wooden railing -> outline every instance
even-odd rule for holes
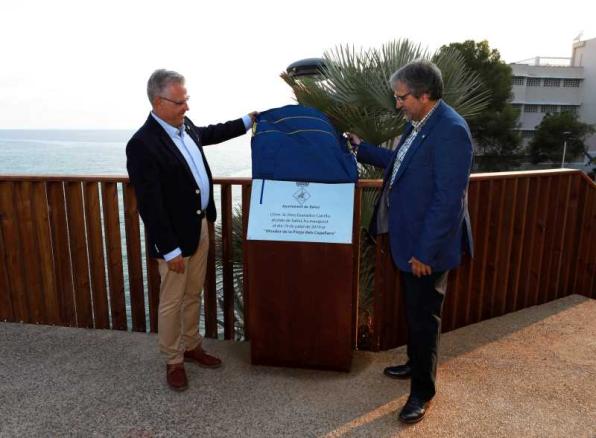
[[[443,332],[576,293],[596,298],[596,186],[583,172],[568,170],[540,171],[482,174],[472,174],[469,190],[469,206],[475,243],[473,259],[466,258],[460,267],[449,274],[442,324]],[[371,334],[371,350],[383,350],[404,344],[406,339],[405,318],[403,312],[399,277],[388,254],[386,240],[377,241],[377,269],[375,273],[375,292]]]
[[[157,309],[159,298],[159,276],[155,260],[144,257],[142,228],[133,191],[126,177],[84,176],[20,176],[0,175],[0,320],[82,327],[156,332],[157,328]],[[445,331],[573,293],[596,297],[596,186],[577,170],[479,174],[473,175],[470,184],[469,201],[475,239],[475,257],[450,274],[443,327]],[[223,338],[235,339],[235,306],[240,298],[234,289],[232,219],[234,186],[240,187],[243,235],[246,235],[251,180],[246,178],[215,178],[220,197],[221,238],[216,240],[213,224],[209,226],[210,247],[204,297],[204,332],[207,337],[219,337],[218,315],[223,317]],[[385,239],[376,240],[376,268],[370,321],[360,321],[359,329],[368,337],[368,348],[375,350],[391,348],[405,342],[405,327],[401,306],[399,276],[392,264]],[[358,209],[362,191],[380,188],[380,180],[358,182],[356,196]],[[221,270],[216,269],[216,244],[221,250]],[[244,273],[251,262],[244,255],[243,267]],[[244,275],[242,291],[247,291],[248,275]],[[249,298],[245,293],[241,299],[246,310]],[[217,278],[224,284],[218,298]],[[249,327],[244,327],[244,336],[249,339]]]

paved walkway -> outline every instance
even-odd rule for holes
[[[142,437],[167,436],[226,437],[339,437],[436,436],[488,437],[493,436],[596,437],[596,301],[576,295],[453,331],[442,336],[441,361],[438,373],[439,393],[426,419],[415,426],[403,427],[395,417],[407,397],[408,383],[385,378],[381,373],[384,366],[404,359],[404,347],[382,353],[355,352],[352,373],[340,373],[250,366],[248,344],[206,340],[207,349],[221,356],[226,366],[211,371],[187,364],[190,387],[185,393],[169,391],[164,380],[164,368],[158,355],[155,335],[111,331],[0,323],[0,436],[119,436]]]

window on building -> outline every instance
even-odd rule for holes
[[[563,83],[563,87],[579,87],[580,85],[580,79],[564,79]]]
[[[529,138],[533,137],[534,133],[534,131],[532,130],[522,130],[521,133],[523,138]]]
[[[541,84],[541,78],[528,78],[527,81],[527,86],[534,86],[539,87]]]
[[[528,104],[524,105],[524,112],[529,113],[537,113],[539,108],[539,105],[526,105]]]
[[[547,78],[545,79],[544,80],[544,86],[547,87],[560,87],[561,81],[561,79]]]
[[[556,105],[542,105],[541,108],[541,112],[544,113],[554,113],[558,112],[558,106]]]
[[[578,106],[572,105],[561,105],[560,110],[562,112],[567,112],[576,113],[578,108]]]
[[[514,76],[512,79],[512,85],[524,85],[524,77]]]

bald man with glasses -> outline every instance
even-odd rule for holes
[[[188,388],[188,382],[183,363],[188,360],[206,368],[221,367],[221,360],[202,349],[202,338],[198,332],[201,297],[205,277],[209,243],[207,221],[214,222],[216,218],[216,209],[214,204],[212,175],[203,150],[204,146],[215,144],[243,135],[252,125],[258,113],[254,112],[239,119],[205,127],[196,127],[186,115],[189,102],[184,77],[177,72],[160,69],[151,74],[147,86],[147,93],[152,109],[144,125],[133,135],[126,147],[128,173],[137,197],[139,211],[147,233],[149,256],[157,258],[161,280],[158,319],[158,336],[160,349],[166,359],[166,380],[171,390],[182,391]]]

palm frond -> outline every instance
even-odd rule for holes
[[[432,60],[440,69],[443,75],[444,87],[444,100],[453,107],[466,119],[471,119],[481,113],[487,106],[491,95],[490,90],[486,89],[479,76],[478,73],[470,71],[465,68],[465,62],[464,58],[458,50],[454,48],[444,48],[433,55]]]

